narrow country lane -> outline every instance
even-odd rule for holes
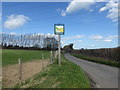
[[[65,56],[67,59],[74,63],[78,65],[86,72],[88,72],[86,73],[90,75],[89,76],[93,79],[91,80],[95,81],[99,88],[118,88],[118,68],[113,67],[101,64],[99,64],[92,62],[80,59],[77,58],[67,53],[66,52]]]

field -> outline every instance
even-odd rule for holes
[[[18,72],[18,68],[17,61],[18,63],[18,58],[21,58],[22,62],[26,62],[23,65],[26,70],[27,70],[24,74],[25,77],[27,73],[29,76],[30,74],[29,72],[33,73],[31,75],[33,75],[26,78],[28,79],[24,81],[20,84],[17,84],[13,86],[16,88],[89,88],[91,87],[90,82],[88,78],[85,74],[83,70],[78,66],[69,61],[62,55],[62,64],[61,66],[57,65],[57,62],[48,66],[44,71],[42,71],[40,70],[41,66],[38,68],[38,64],[39,64],[41,65],[40,62],[38,61],[43,61],[39,59],[41,59],[41,54],[44,53],[45,59],[49,58],[50,54],[50,52],[48,51],[39,51],[31,50],[33,51],[27,50],[10,50],[4,49],[2,53],[3,55],[3,71],[4,69],[3,73],[5,73],[10,72],[9,73],[8,77],[10,77],[11,75],[11,78],[14,76],[9,74],[13,74],[13,70],[15,72],[14,74]],[[6,78],[7,77],[3,77],[3,85],[6,85],[3,87],[6,87],[8,82],[6,82]],[[36,71],[36,68],[37,68],[40,69],[36,72],[35,73],[32,71]],[[26,65],[29,68],[27,69],[26,69]],[[39,73],[37,72],[39,71]],[[6,74],[2,74],[4,75]],[[11,80],[7,80],[9,81]],[[31,63],[33,64],[30,64]],[[7,78],[8,79],[10,78]]]
[[[2,66],[2,50],[0,48],[0,69]]]
[[[21,81],[19,81],[19,74],[20,76],[19,72],[19,68],[18,70],[19,66],[18,64],[13,64],[15,65],[11,64],[13,65],[5,66],[2,70],[2,87],[5,88],[12,88]],[[39,73],[42,72],[43,68],[43,64],[42,66],[43,63],[45,68],[49,63],[47,62],[50,60],[34,60],[34,61],[23,63],[22,64],[22,68],[21,73],[22,73],[21,77],[22,75],[21,80],[24,82],[26,80]]]
[[[44,59],[48,59],[50,56],[50,52],[46,51],[42,51],[32,50],[13,50],[3,49],[2,52],[2,65],[3,67],[7,65],[19,63],[18,62],[19,57],[22,61],[23,62],[34,61],[32,60],[42,59],[42,52],[44,55]]]
[[[85,74],[83,70],[78,66],[69,61],[62,55],[62,64],[63,65],[59,66],[55,63],[51,65],[44,71],[43,72],[36,75],[20,85],[16,85],[17,88],[89,88],[91,87],[90,82],[88,78]]]

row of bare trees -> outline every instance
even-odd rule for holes
[[[94,49],[86,49],[74,50],[71,52],[75,52],[73,53],[84,55],[93,57],[97,57],[102,58],[106,60],[110,60],[119,61],[120,54],[119,56],[120,47],[115,47],[117,48],[108,48]]]
[[[10,34],[2,33],[1,35],[0,33],[0,37],[2,37],[1,42],[0,40],[0,45],[4,48],[31,48],[46,49],[50,49],[48,50],[53,49],[57,49],[58,45],[58,41],[56,37],[54,35],[50,34],[48,35],[47,33],[46,35],[44,34],[39,33],[33,34],[24,34],[20,35],[14,34]]]

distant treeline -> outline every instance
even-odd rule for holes
[[[57,48],[45,47],[41,48],[39,47],[26,47],[20,46],[22,47],[17,46],[10,45],[6,46],[0,46],[1,49],[17,49],[30,50],[57,50]]]
[[[77,50],[73,49],[73,44],[69,44],[69,45],[64,46],[63,50],[67,52],[68,52],[72,53],[86,56],[95,57],[101,58],[106,60],[110,60],[119,61],[120,57],[119,51],[120,53],[120,47],[112,48],[108,48],[94,49],[84,49],[84,48]]]
[[[46,34],[38,34],[40,33],[34,34],[26,34],[20,35],[12,34],[8,34],[4,33],[6,34],[2,33],[4,34],[0,34],[1,37],[2,35],[2,41],[0,43],[0,47],[2,47],[4,49],[23,49],[38,50],[56,50],[58,47],[58,42],[57,38],[53,35],[49,34],[45,35]]]
[[[120,47],[116,47],[118,48],[109,48],[95,49],[84,49],[76,50],[72,50],[72,54],[73,53],[84,55],[93,57],[97,57],[102,58],[106,60],[110,60],[119,61],[120,57],[119,53],[120,49]]]

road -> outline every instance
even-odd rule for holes
[[[100,64],[95,63],[80,59],[77,58],[67,53],[66,52],[65,56],[67,59],[74,63],[78,65],[86,72],[87,72],[87,73],[96,84],[98,88],[118,88],[118,68],[112,67],[106,65]]]

